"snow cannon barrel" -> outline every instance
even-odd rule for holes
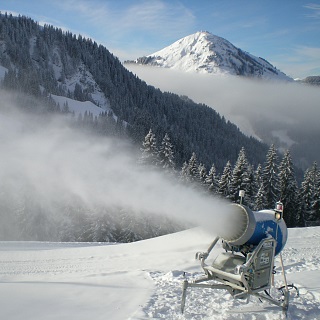
[[[277,221],[275,214],[275,210],[267,210],[253,211],[244,205],[232,204],[234,210],[240,223],[239,222],[237,230],[232,236],[222,238],[228,243],[233,246],[252,245],[258,245],[262,239],[266,238],[269,233],[277,242],[275,250],[276,255],[281,252],[285,245],[287,240],[287,228],[285,222],[282,218]]]

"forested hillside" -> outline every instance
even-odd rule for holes
[[[234,162],[242,146],[246,148],[249,160],[256,165],[262,161],[262,156],[267,150],[267,146],[254,139],[243,135],[235,125],[227,121],[212,109],[204,105],[195,103],[188,99],[184,99],[174,94],[164,93],[140,80],[133,74],[123,67],[119,60],[115,57],[104,47],[91,40],[47,25],[42,27],[32,20],[25,17],[15,17],[5,14],[0,16],[0,64],[8,70],[3,82],[3,87],[21,91],[38,96],[51,94],[68,96],[80,101],[90,100],[99,105],[101,99],[96,99],[97,93],[102,94],[108,102],[119,123],[123,121],[128,123],[127,133],[135,142],[140,143],[151,127],[158,137],[168,133],[176,149],[176,161],[180,166],[194,151],[205,165],[209,166],[213,161],[220,171],[228,160]]]

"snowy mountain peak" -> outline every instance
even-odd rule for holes
[[[175,69],[188,72],[192,72],[214,74],[226,74],[269,79],[274,79],[292,81],[292,79],[277,69],[263,58],[256,57],[236,47],[224,38],[214,35],[207,31],[200,31],[183,38],[175,42],[169,46],[148,56],[139,58],[134,62],[138,64],[143,64]]]

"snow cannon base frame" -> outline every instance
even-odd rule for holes
[[[226,251],[218,256],[215,260],[212,265],[208,265],[204,262],[208,257],[211,251],[220,239],[220,236],[214,240],[206,252],[197,252],[196,259],[200,260],[205,276],[189,283],[187,279],[183,281],[181,308],[181,312],[184,313],[186,299],[187,289],[193,287],[226,290],[235,298],[240,299],[248,299],[252,295],[281,307],[286,314],[289,304],[289,292],[286,284],[286,289],[283,293],[283,301],[271,297],[267,290],[271,288],[272,282],[275,253],[277,242],[271,235],[267,235],[252,251],[243,256],[233,251],[227,251],[233,246],[224,245]]]

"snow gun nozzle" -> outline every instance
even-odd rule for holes
[[[239,204],[231,204],[231,208],[236,218],[236,224],[231,234],[226,235],[219,235],[219,237],[223,239],[225,245],[234,248],[238,247],[240,251],[245,247],[250,247],[257,246],[260,242],[263,239],[271,236],[276,240],[277,244],[275,252],[276,255],[281,252],[285,245],[287,240],[287,228],[285,222],[282,218],[283,206],[281,202],[278,202],[275,210],[267,210],[253,211],[245,205]]]

